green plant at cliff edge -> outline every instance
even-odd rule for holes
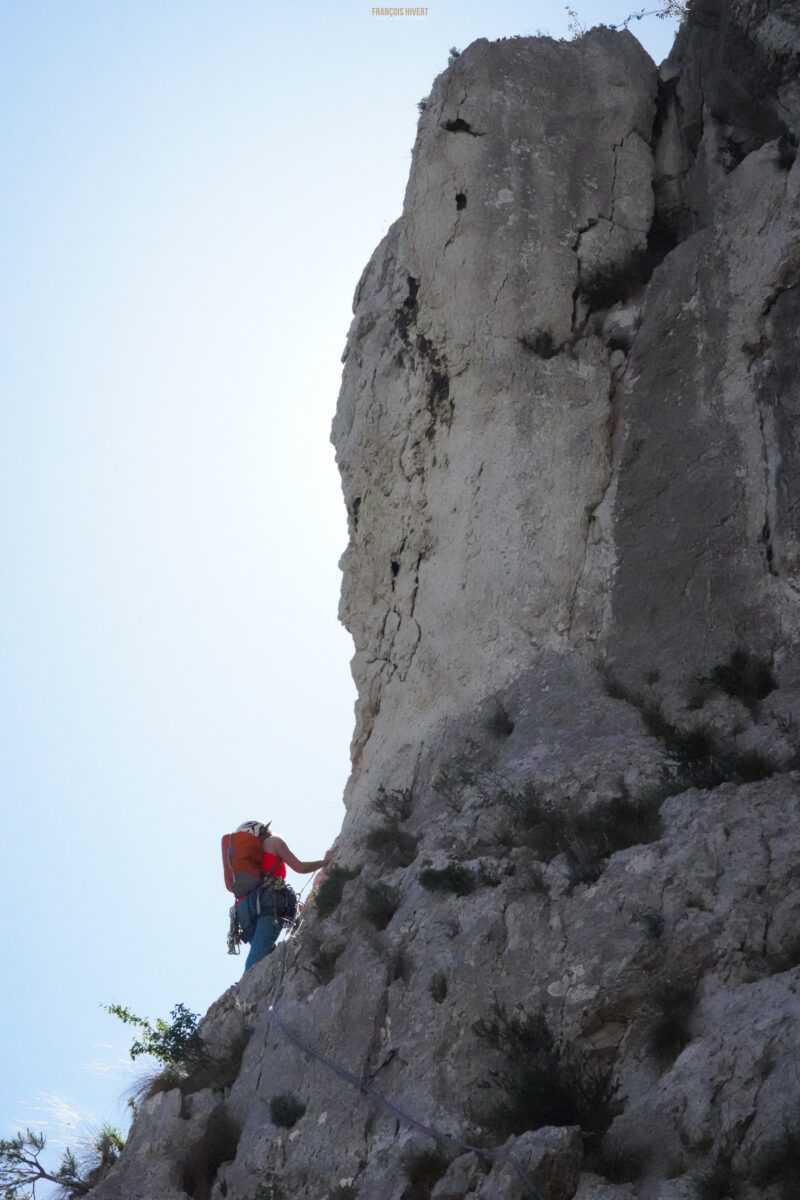
[[[663,20],[676,18],[683,22],[689,15],[690,0],[660,0],[656,7],[649,9],[644,8],[638,11],[630,13],[619,25],[612,25],[606,26],[613,30],[626,29],[631,22],[653,17]],[[588,31],[575,9],[565,6],[565,11],[570,19],[567,26],[571,38],[575,39],[584,35]]]
[[[61,1189],[61,1195],[69,1199],[86,1195],[104,1176],[116,1161],[124,1143],[119,1130],[105,1124],[90,1140],[80,1160],[68,1147],[64,1152],[59,1167],[51,1170],[42,1163],[41,1157],[46,1148],[46,1139],[43,1133],[36,1133],[29,1129],[9,1139],[0,1139],[0,1195],[3,1200],[31,1200],[35,1195],[37,1183],[53,1183]]]
[[[109,1013],[116,1016],[124,1023],[140,1028],[143,1032],[141,1038],[134,1040],[130,1048],[130,1055],[133,1060],[140,1054],[148,1054],[165,1066],[185,1065],[203,1060],[206,1056],[206,1051],[198,1030],[199,1015],[191,1013],[185,1005],[179,1003],[171,1011],[171,1023],[157,1018],[154,1027],[149,1020],[137,1016],[124,1006],[117,1004],[101,1006]]]

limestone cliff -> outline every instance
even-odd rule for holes
[[[341,614],[354,639],[358,698],[347,811],[337,856],[341,901],[307,917],[284,959],[276,954],[213,1006],[203,1030],[215,1054],[242,1033],[249,1039],[233,1086],[158,1095],[144,1104],[118,1168],[94,1192],[102,1200],[425,1200],[614,1200],[626,1197],[796,1197],[800,1115],[800,832],[797,821],[800,750],[799,370],[800,190],[800,12],[793,0],[697,0],[669,61],[657,70],[632,36],[598,28],[572,44],[525,38],[472,44],[435,82],[422,114],[403,214],[377,249],[358,284],[334,435],[350,522]],[[296,1098],[300,1119],[275,1124],[275,1095]]]

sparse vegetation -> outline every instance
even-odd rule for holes
[[[133,1014],[127,1007],[117,1004],[102,1006],[106,1011],[120,1019],[123,1023],[132,1025],[142,1030],[142,1036],[134,1041],[130,1048],[130,1057],[135,1060],[139,1055],[146,1054],[154,1058],[165,1066],[187,1066],[203,1059],[207,1052],[198,1030],[199,1015],[190,1012],[184,1004],[178,1003],[171,1011],[171,1023],[157,1017],[154,1027],[150,1021]]]
[[[419,874],[419,881],[426,890],[451,892],[459,896],[465,896],[471,893],[476,887],[476,879],[472,872],[461,864],[456,862],[450,862],[445,868],[437,869],[432,867],[423,869]]]
[[[555,357],[559,352],[559,348],[556,344],[550,330],[538,329],[527,335],[522,335],[518,340],[524,349],[545,360]]]
[[[507,796],[506,800],[513,813],[516,838],[529,846],[537,857],[547,863],[562,852],[567,860],[571,886],[595,882],[602,873],[609,857],[614,853],[629,846],[649,843],[660,837],[661,825],[658,811],[662,797],[657,793],[634,801],[621,783],[619,796],[596,807],[590,811],[577,813],[544,806],[532,788]]]
[[[106,1123],[88,1142],[80,1158],[68,1147],[63,1153],[59,1166],[51,1169],[43,1163],[42,1156],[46,1149],[46,1139],[44,1133],[36,1133],[29,1128],[9,1139],[0,1139],[0,1196],[5,1200],[29,1200],[36,1195],[37,1184],[52,1183],[60,1189],[61,1196],[69,1199],[86,1195],[102,1180],[117,1160],[124,1144],[120,1131]]]
[[[185,1005],[179,1003],[171,1010],[172,1022],[158,1019],[153,1023],[137,1016],[123,1005],[103,1005],[106,1011],[143,1031],[142,1036],[133,1041],[130,1050],[131,1059],[147,1054],[162,1065],[161,1071],[145,1073],[133,1089],[132,1107],[155,1094],[179,1088],[184,1095],[207,1088],[221,1089],[231,1086],[238,1074],[243,1053],[250,1036],[246,1031],[231,1042],[225,1050],[211,1057],[198,1028],[199,1015],[191,1013]]]
[[[650,9],[644,8],[638,11],[630,13],[619,25],[609,25],[610,30],[627,29],[631,22],[653,17],[660,19],[677,18],[682,21],[687,18],[689,11],[689,0],[661,0],[657,7]],[[576,39],[582,36],[587,32],[587,28],[581,20],[577,11],[569,6],[564,6],[569,19],[567,27],[571,39]]]
[[[696,1193],[699,1200],[732,1200],[738,1193],[738,1180],[732,1168],[728,1157],[719,1157],[712,1165],[697,1175],[694,1180]]]
[[[238,1076],[244,1051],[249,1041],[249,1032],[244,1030],[225,1049],[213,1056],[207,1054],[167,1065],[161,1071],[148,1073],[142,1076],[133,1089],[133,1108],[145,1100],[157,1094],[178,1088],[185,1096],[208,1088],[219,1090],[232,1086]]]
[[[643,1176],[645,1168],[645,1156],[640,1150],[624,1146],[618,1141],[609,1142],[607,1139],[596,1154],[591,1155],[586,1165],[586,1169],[605,1178],[608,1182],[621,1184],[634,1182]]]
[[[284,1193],[278,1177],[270,1171],[262,1180],[259,1184],[251,1200],[285,1200]]]
[[[383,823],[369,831],[366,838],[366,846],[369,851],[378,855],[389,865],[407,867],[412,863],[416,855],[418,838],[399,827],[410,816],[412,800],[410,790],[387,790],[380,787],[374,802],[374,808],[383,819]]]
[[[516,873],[522,887],[526,891],[546,897],[549,896],[549,890],[545,879],[544,870],[540,863],[528,862],[518,869]]]
[[[365,885],[362,912],[365,918],[380,931],[386,928],[394,915],[399,903],[397,895],[394,891],[384,884]]]
[[[663,985],[655,998],[657,1009],[657,1015],[650,1032],[650,1047],[653,1054],[662,1066],[671,1065],[691,1040],[691,1021],[696,1005],[696,985],[685,981],[672,981]]]
[[[307,968],[312,974],[319,985],[324,986],[331,982],[334,976],[338,959],[344,949],[344,943],[314,940],[312,944],[312,954]]]
[[[403,1200],[429,1200],[432,1189],[447,1170],[449,1163],[448,1157],[439,1146],[421,1147],[412,1146],[404,1151],[401,1160],[403,1171],[410,1185],[403,1193]]]
[[[281,1093],[271,1097],[269,1103],[270,1118],[273,1124],[282,1128],[292,1128],[306,1112],[306,1105],[291,1093]]]
[[[777,974],[790,970],[800,965],[800,929],[789,936],[780,948],[766,955],[767,963],[770,973]]]
[[[429,992],[434,1002],[441,1004],[446,999],[448,992],[447,978],[444,972],[438,971],[432,976],[429,985]]]
[[[647,937],[653,940],[657,940],[662,936],[665,926],[664,916],[656,910],[645,910],[638,914],[637,920],[643,927]]]
[[[744,783],[761,781],[775,773],[775,767],[766,756],[757,751],[741,751],[721,745],[707,726],[680,727],[669,722],[657,704],[644,704],[640,708],[645,725],[651,733],[665,744],[679,768],[678,776],[666,790],[666,794],[691,787],[712,788],[726,782]]]
[[[780,1200],[797,1200],[800,1195],[800,1174],[797,1167],[800,1162],[800,1106],[796,1103],[793,1108],[788,1125],[782,1134],[771,1144],[764,1149],[757,1159],[752,1174],[753,1181],[760,1187],[775,1187]]]
[[[476,1022],[474,1029],[479,1038],[503,1055],[503,1067],[491,1072],[488,1085],[499,1095],[491,1106],[476,1115],[479,1122],[503,1137],[548,1125],[580,1125],[585,1136],[602,1135],[614,1117],[610,1071],[586,1058],[575,1046],[561,1042],[554,1037],[541,1010],[531,1013],[520,1012],[511,1015],[496,1002],[492,1018]]]
[[[645,249],[629,252],[627,257],[620,262],[598,265],[586,274],[581,276],[578,281],[577,294],[587,305],[593,311],[606,309],[629,298],[632,294],[646,284],[650,277],[654,264],[651,254]]]
[[[356,1200],[357,1193],[355,1185],[348,1183],[338,1185],[331,1191],[328,1194],[327,1200]]]
[[[730,696],[741,700],[751,711],[757,708],[758,703],[777,688],[777,683],[770,664],[767,660],[751,653],[745,648],[740,647],[734,650],[726,661],[717,665],[710,673],[709,682]]]
[[[314,898],[316,909],[321,917],[330,916],[340,904],[345,884],[358,876],[358,871],[338,866],[331,866],[327,871],[324,879],[316,893]]]
[[[373,803],[374,810],[388,823],[398,824],[407,820],[411,814],[412,808],[412,794],[410,789],[387,789],[381,786],[377,789],[377,793]]]
[[[740,751],[719,741],[708,726],[695,724],[683,727],[668,720],[657,702],[643,699],[606,674],[604,678],[606,692],[611,698],[625,701],[638,709],[648,731],[665,745],[678,769],[676,774],[664,780],[660,793],[661,800],[692,787],[713,788],[725,782],[743,783],[756,782],[775,774],[776,766],[768,757],[758,751]],[[699,693],[688,698],[696,709]]]
[[[450,49],[448,57],[448,65],[453,65],[457,59],[461,56],[461,51],[457,47],[453,46]]]
[[[368,831],[366,839],[366,846],[369,851],[377,854],[390,865],[394,864],[401,867],[408,867],[415,859],[418,839],[406,831],[400,830],[396,824],[387,824]]]

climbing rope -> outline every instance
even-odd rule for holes
[[[510,1154],[501,1150],[489,1150],[472,1145],[456,1136],[436,1129],[419,1120],[389,1100],[363,1077],[357,1075],[308,1043],[286,1025],[276,1010],[277,1003],[285,979],[287,946],[290,939],[288,935],[281,944],[282,952],[278,982],[269,1010],[271,1019],[288,1040],[299,1049],[388,1112],[408,1126],[464,1153],[472,1152],[495,1163],[507,1163],[530,1192],[532,1200],[543,1200],[542,1194],[533,1180],[518,1161]]]

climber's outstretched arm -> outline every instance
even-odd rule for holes
[[[330,850],[323,859],[305,862],[295,856],[283,839],[275,835],[271,835],[263,840],[263,850],[283,860],[291,869],[300,874],[305,874],[314,872],[326,865],[330,856]]]

